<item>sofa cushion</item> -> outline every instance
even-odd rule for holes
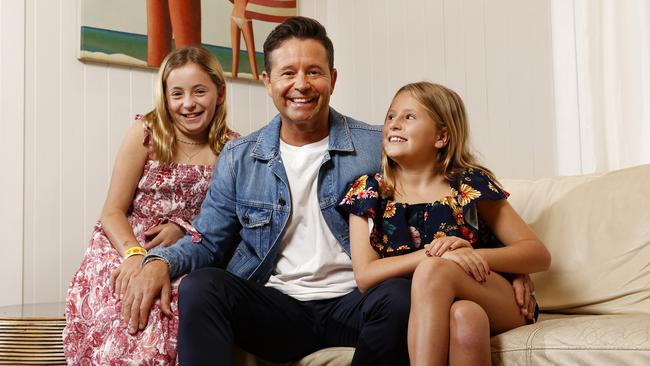
[[[238,366],[350,366],[354,354],[355,348],[349,347],[330,347],[315,352],[295,362],[283,363],[273,363],[254,357],[254,356],[239,349],[235,348],[235,364]]]
[[[603,174],[530,180],[502,180],[503,185],[511,194],[510,203],[531,226],[552,253],[552,263],[548,272],[533,275],[539,302],[543,311],[583,314],[624,314],[641,313],[650,314],[650,164]]]
[[[514,329],[492,338],[492,362],[494,366],[501,365],[650,365],[650,315],[641,314],[635,315],[600,315],[578,316],[562,315],[550,317],[543,314],[538,323]]]

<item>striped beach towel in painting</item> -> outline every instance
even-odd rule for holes
[[[297,0],[249,0],[247,5],[245,14],[246,18],[269,22],[280,23],[286,18],[297,14],[296,7]]]

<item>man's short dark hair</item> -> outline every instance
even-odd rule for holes
[[[310,18],[298,16],[294,16],[286,19],[271,32],[265,41],[263,46],[264,54],[264,66],[267,73],[271,72],[271,63],[270,56],[271,52],[280,47],[283,42],[291,38],[304,39],[312,39],[318,42],[325,48],[328,59],[329,69],[333,70],[333,64],[334,54],[333,45],[325,29],[322,24],[315,20]]]

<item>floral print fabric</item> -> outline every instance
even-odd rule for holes
[[[75,274],[67,294],[66,315],[66,327],[64,331],[64,350],[69,365],[172,365],[176,363],[176,350],[178,323],[178,309],[177,305],[179,278],[173,282],[171,298],[173,317],[169,318],[163,315],[157,301],[152,308],[146,328],[133,336],[129,335],[126,328],[122,325],[120,300],[113,296],[109,281],[111,272],[121,264],[123,258],[112,246],[99,221],[94,228],[89,245],[79,269]],[[150,158],[145,164],[128,216],[128,220],[139,242],[145,243],[144,231],[164,222],[175,222],[191,233],[196,242],[201,239],[190,223],[197,214],[210,184],[213,166],[171,163],[166,166]],[[149,146],[151,153],[150,136],[148,129],[144,143]]]
[[[482,199],[498,200],[507,198],[508,193],[504,191],[480,169],[467,169],[454,180],[450,182],[451,194],[431,203],[405,204],[381,197],[383,177],[378,173],[371,177],[364,175],[355,180],[338,206],[345,211],[358,216],[366,216],[372,219],[374,224],[370,236],[370,243],[381,257],[385,257],[408,253],[419,249],[436,238],[444,236],[457,236],[465,239],[475,248],[498,247],[503,246],[477,214],[476,203]]]

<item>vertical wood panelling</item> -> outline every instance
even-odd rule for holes
[[[488,133],[487,97],[488,97],[485,69],[486,56],[485,37],[485,0],[466,0],[463,9],[463,23],[465,27],[463,40],[464,44],[464,56],[466,61],[465,74],[465,90],[463,95],[470,126],[470,142],[482,162],[485,158],[485,150],[490,143],[486,137]]]
[[[251,114],[250,110],[252,107],[249,96],[249,87],[245,82],[233,81],[230,83],[232,96],[230,105],[232,112],[232,119],[231,125],[240,133],[244,135],[253,131],[251,120]]]
[[[44,3],[39,2],[34,8],[34,21],[32,31],[34,35],[34,78],[41,87],[35,87],[32,101],[34,108],[33,118],[29,123],[33,124],[33,161],[27,161],[34,173],[34,214],[33,241],[25,244],[33,247],[33,261],[32,266],[34,281],[31,291],[26,291],[26,300],[36,302],[58,301],[61,288],[60,275],[61,264],[58,260],[60,248],[60,218],[57,214],[60,210],[59,194],[61,181],[59,160],[61,147],[61,119],[59,95],[57,86],[61,83],[60,66],[61,68],[60,45],[61,28],[60,19],[60,5],[57,0]],[[42,59],[49,62],[38,62]]]
[[[445,79],[443,84],[454,90],[462,96],[467,95],[466,90],[466,65],[467,63],[465,51],[465,36],[466,30],[470,27],[466,22],[465,8],[463,5],[464,1],[452,0],[445,0],[443,5],[444,27],[444,32],[445,38],[444,42],[445,58]]]
[[[345,90],[349,90],[353,88],[356,73],[358,68],[360,68],[355,59],[363,62],[363,58],[356,58],[354,52],[356,44],[351,42],[346,42],[343,40],[351,34],[355,34],[355,25],[356,17],[350,9],[354,6],[353,2],[348,2],[344,5],[340,4],[348,9],[340,9],[336,17],[328,17],[329,21],[328,27],[331,31],[328,32],[335,46],[334,63],[341,77],[337,79],[335,87],[335,92],[331,100],[331,104],[335,109],[345,111],[346,114],[354,116],[358,114],[357,109],[359,101],[351,98],[338,98],[338,89]]]
[[[358,93],[367,90],[368,87],[372,88],[372,101],[370,106],[366,106],[372,108],[367,114],[361,113],[359,115],[370,115],[370,122],[378,124],[383,123],[385,113],[390,103],[392,92],[387,75],[398,70],[393,69],[387,57],[389,36],[388,31],[388,23],[398,23],[392,14],[387,14],[387,0],[381,0],[379,1],[374,1],[368,10],[370,13],[372,28],[372,36],[369,41],[370,47],[370,52],[367,58],[371,66],[373,78],[372,83],[368,86],[356,84],[352,90],[348,91],[341,91],[338,97],[354,99]],[[349,38],[348,43],[354,40]],[[339,111],[345,114],[346,111]]]
[[[23,254],[23,297],[22,301],[26,303],[33,302],[34,298],[35,271],[34,266],[34,233],[37,222],[35,222],[35,178],[34,155],[34,125],[35,105],[34,100],[36,79],[34,73],[36,60],[34,56],[35,35],[33,29],[35,21],[34,11],[35,5],[34,0],[25,0],[25,104],[24,109],[25,113],[24,174],[24,201]]]
[[[84,126],[84,161],[83,165],[84,173],[84,227],[86,231],[86,241],[90,238],[91,230],[99,217],[107,191],[110,174],[110,167],[114,158],[109,153],[110,116],[109,107],[109,69],[106,65],[96,64],[84,64],[84,116],[83,120]]]
[[[250,104],[248,108],[250,115],[250,122],[251,130],[257,130],[266,124],[270,118],[267,115],[267,100],[271,99],[266,95],[266,90],[262,84],[257,82],[249,82],[248,91]]]
[[[60,252],[61,268],[61,285],[62,289],[59,300],[64,298],[66,288],[79,265],[87,244],[86,238],[89,234],[89,228],[84,227],[84,201],[82,193],[84,189],[84,143],[84,121],[83,64],[77,61],[71,56],[76,54],[79,47],[79,38],[76,26],[78,19],[78,2],[62,1],[61,18],[62,30],[60,59],[61,67],[61,82],[58,88],[59,100],[61,104],[61,151],[60,155],[61,173],[60,210],[58,214],[61,222]],[[67,23],[74,26],[65,26]]]
[[[72,273],[77,268],[103,204],[116,151],[135,113],[149,112],[153,105],[154,71],[85,63],[77,60],[79,36],[78,1],[0,0],[0,65],[3,159],[16,173],[15,180],[1,185],[3,197],[18,197],[11,206],[3,203],[0,220],[14,224],[18,229],[9,232],[12,240],[23,240],[23,253],[13,252],[16,265],[2,270],[6,277],[15,277],[22,270],[22,284],[7,287],[9,302],[57,301],[63,298]],[[325,25],[334,42],[336,66],[340,73],[331,104],[341,112],[375,124],[381,124],[393,94],[404,83],[424,79],[445,84],[457,90],[466,102],[473,131],[474,144],[481,152],[487,165],[501,176],[551,175],[555,173],[554,130],[550,8],[548,0],[522,4],[515,0],[419,0],[402,3],[388,0],[362,0],[346,2],[300,0],[298,13],[315,18]],[[261,127],[277,112],[262,83],[229,79],[227,92],[231,127],[243,135]],[[23,211],[22,221],[6,221],[13,217],[13,210]],[[21,119],[24,123],[7,127],[6,119]],[[25,67],[16,71],[6,60],[17,61]],[[10,84],[20,84],[24,78],[24,93]],[[4,143],[10,133],[18,142]]]
[[[354,112],[348,112],[342,109],[342,113],[349,113],[354,117],[372,124],[381,124],[383,120],[374,120],[372,112],[376,109],[375,99],[375,91],[373,85],[375,77],[373,70],[374,61],[371,57],[371,48],[372,38],[375,36],[373,30],[373,17],[371,13],[373,0],[350,1],[349,3],[352,8],[348,11],[352,20],[353,29],[352,32],[359,41],[354,43],[348,42],[351,46],[350,55],[352,58],[351,62],[355,65],[353,74],[343,73],[340,74],[340,80],[350,80],[350,88],[357,91],[354,99],[350,98],[350,103],[356,106]],[[337,97],[339,94],[343,95],[344,88],[339,84],[335,90],[335,95],[336,101],[346,99]],[[338,54],[335,59],[338,68]],[[343,37],[350,37],[344,34]]]
[[[424,29],[420,31],[425,34],[425,42],[423,46],[424,50],[425,67],[422,71],[422,78],[433,82],[444,83],[446,78],[446,71],[445,66],[446,52],[444,46],[445,38],[444,4],[444,0],[423,1],[422,10],[424,14],[424,19],[421,24]]]
[[[136,115],[139,114],[143,115],[153,109],[154,105],[154,93],[156,73],[150,70],[138,69],[134,68],[129,71],[130,79],[130,88],[131,96],[129,101],[130,105],[129,121],[132,122]]]
[[[536,75],[541,72],[539,65],[532,57],[536,56],[534,50],[542,45],[531,42],[533,35],[539,28],[535,18],[531,16],[531,12],[537,10],[530,5],[517,1],[510,1],[509,6],[510,15],[508,24],[511,43],[510,61],[511,65],[508,76],[509,86],[509,115],[510,123],[509,140],[513,154],[510,157],[511,171],[532,176],[534,169],[534,148],[532,132],[534,122],[538,117],[531,114],[533,104],[534,88],[528,90],[530,85],[536,85],[538,81]],[[526,90],[527,92],[516,92]]]
[[[131,101],[133,97],[131,94],[131,80],[130,69],[121,67],[112,66],[108,68],[108,102],[109,106],[108,111],[108,126],[109,166],[108,175],[111,175],[116,156],[122,141],[133,120],[133,116],[131,113]]]
[[[512,176],[514,172],[509,162],[513,154],[507,141],[510,129],[510,85],[509,81],[510,57],[509,53],[510,47],[510,31],[508,27],[510,14],[509,10],[512,0],[495,0],[490,2],[490,6],[486,8],[485,18],[486,34],[486,67],[488,98],[488,124],[489,128],[487,136],[474,136],[475,139],[487,138],[491,142],[484,152],[487,164],[499,176]]]
[[[25,48],[25,8],[24,1],[8,0],[0,0],[0,164],[3,170],[0,186],[0,227],[3,234],[3,242],[0,246],[0,257],[3,263],[0,267],[0,288],[0,306],[22,303],[23,289],[23,218],[24,208],[23,204],[24,184],[23,174],[24,170],[24,128]]]

